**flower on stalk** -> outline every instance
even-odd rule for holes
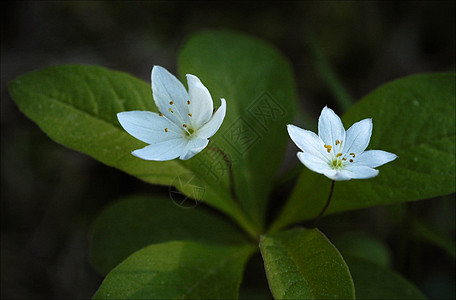
[[[226,111],[226,101],[222,98],[220,107],[214,114],[212,97],[207,89],[196,76],[187,73],[188,92],[179,80],[165,69],[159,66],[154,66],[151,74],[153,97],[159,112],[141,111],[130,111],[117,113],[117,118],[124,129],[135,138],[149,144],[144,148],[133,151],[133,155],[145,160],[164,161],[174,159],[178,157],[183,160],[187,160],[201,151],[207,146],[210,137],[214,135],[220,127],[224,119]]]
[[[318,121],[318,135],[311,131],[302,129],[293,125],[287,125],[288,132],[292,140],[303,152],[298,152],[297,155],[299,159],[306,167],[315,172],[322,174],[335,181],[340,181],[354,179],[365,179],[377,176],[379,171],[374,168],[392,161],[398,157],[395,154],[380,150],[371,150],[365,151],[370,141],[373,126],[372,119],[365,119],[353,124],[346,132],[341,120],[334,111],[325,106],[322,111]]]

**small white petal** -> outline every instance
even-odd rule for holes
[[[149,145],[141,149],[132,152],[133,155],[145,160],[164,161],[171,160],[179,157],[184,150],[188,142],[187,140],[183,139],[174,139],[172,140],[168,140],[161,142]]]
[[[117,114],[117,118],[124,129],[132,136],[144,142],[151,144],[161,142],[167,140],[183,137],[183,133],[180,129],[176,128],[176,125],[169,121],[164,116],[160,116],[156,113],[147,111],[130,111],[126,112],[121,112]]]
[[[197,129],[197,136],[201,138],[207,139],[214,135],[217,132],[221,125],[225,117],[226,111],[226,101],[222,97],[221,101],[221,105],[208,122],[201,127],[202,128]]]
[[[342,122],[338,115],[331,109],[325,106],[322,111],[318,121],[318,134],[325,144],[328,145],[334,146],[336,140],[345,141],[345,130],[343,126]]]
[[[286,126],[290,137],[297,146],[303,151],[319,158],[322,160],[329,159],[327,151],[324,147],[324,143],[319,136],[318,136],[313,132],[308,130],[302,129],[294,125],[290,124]]]
[[[354,165],[365,166],[373,168],[375,168],[382,165],[392,161],[396,159],[397,157],[398,156],[392,153],[380,150],[369,150],[362,153],[355,158],[353,163]]]
[[[373,125],[372,123],[372,119],[365,119],[355,123],[347,130],[346,135],[346,139],[343,152],[348,153],[354,153],[358,154],[363,152],[367,147],[369,143],[371,138]]]
[[[198,138],[196,137],[189,140],[186,146],[182,151],[181,156],[180,154],[180,159],[185,160],[192,158],[195,155],[204,149],[207,145],[209,141],[208,139],[204,139]]]
[[[166,116],[169,119],[180,126],[183,124],[189,124],[190,120],[188,115],[189,111],[187,101],[189,100],[189,96],[183,84],[172,74],[162,67],[158,66],[154,66],[151,74],[153,97],[160,112]],[[169,112],[171,108],[174,113]]]
[[[198,77],[187,73],[187,79],[189,91],[189,96],[190,100],[187,104],[191,115],[191,123],[194,128],[200,128],[204,124],[209,121],[212,115],[213,111],[213,102],[210,94],[208,90],[201,82]]]
[[[350,165],[346,167],[342,170],[343,174],[353,179],[366,179],[374,177],[378,175],[379,171],[375,169],[366,166],[354,165]]]
[[[339,170],[329,169],[323,173],[325,176],[333,180],[338,181],[344,181],[352,179],[347,172],[344,172],[344,170]]]
[[[323,174],[328,171],[331,170],[326,160],[323,160],[318,157],[313,155],[309,153],[301,152],[297,152],[297,156],[302,163],[308,168],[312,171],[317,172],[315,173]]]

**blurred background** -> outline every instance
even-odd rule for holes
[[[146,81],[150,81],[150,70],[155,63],[175,73],[178,51],[189,35],[201,29],[216,28],[232,29],[259,37],[273,44],[290,60],[296,78],[300,108],[316,120],[322,107],[327,104],[341,114],[346,108],[344,102],[336,102],[334,98],[359,99],[381,84],[399,77],[424,72],[455,71],[455,1],[283,1],[279,2],[259,1],[206,2],[202,1],[130,1],[126,2],[82,1],[2,1],[1,14],[1,298],[30,298],[90,298],[104,278],[94,272],[88,261],[88,246],[87,233],[91,222],[104,206],[118,198],[135,192],[167,193],[169,188],[151,186],[53,142],[33,123],[20,113],[8,93],[6,84],[17,76],[30,71],[54,65],[74,63],[93,64],[127,72]],[[381,239],[390,251],[392,268],[410,280],[432,299],[454,298],[454,257],[448,249],[454,248],[455,218],[455,196],[451,195],[395,207],[378,207],[333,217],[324,223],[324,231],[332,241],[344,232],[361,230]],[[264,277],[258,283],[250,277],[256,274],[248,270],[245,284],[264,284]],[[410,224],[425,224],[421,231]],[[250,268],[258,267],[258,262],[252,260]],[[436,235],[441,239],[437,242],[432,240]],[[270,297],[268,292],[257,296]]]

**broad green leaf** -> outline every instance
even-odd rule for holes
[[[390,251],[383,241],[365,233],[359,232],[349,232],[334,240],[334,244],[340,252],[344,257],[348,255],[355,257],[358,257],[377,264],[384,267],[389,267],[391,263],[391,255]]]
[[[439,73],[409,76],[386,84],[371,93],[351,108],[342,118],[346,128],[363,118],[372,118],[374,124],[372,138],[368,149],[378,149],[392,152],[398,155],[398,159],[379,168],[380,172],[377,177],[365,180],[353,180],[345,182],[337,182],[332,200],[327,212],[328,214],[378,205],[391,204],[430,198],[455,192],[455,74]],[[290,198],[272,229],[272,232],[293,223],[313,218],[320,212],[328,196],[331,182],[325,176],[311,172],[305,167]]]
[[[275,299],[354,299],[354,289],[349,270],[341,255],[322,233],[316,229],[304,229],[298,228],[268,236],[262,236],[260,246],[271,291]]]
[[[107,276],[94,296],[94,299],[232,299],[237,299],[245,263],[255,248],[249,245],[227,246],[202,244],[194,242],[176,241],[151,245],[136,252],[130,256],[112,271]]]
[[[65,146],[87,154],[109,166],[113,166],[150,183],[175,186],[188,195],[195,196],[195,188],[201,190],[201,199],[229,214],[253,235],[254,230],[238,207],[229,198],[229,193],[205,182],[205,177],[195,176],[194,170],[200,168],[198,164],[186,165],[179,159],[163,162],[145,161],[131,155],[131,151],[145,146],[146,144],[135,139],[122,129],[116,117],[117,113],[121,111],[140,110],[157,111],[152,96],[150,84],[124,73],[94,66],[76,65],[52,67],[22,75],[10,83],[9,90],[12,97],[22,112],[37,124],[53,140]]]
[[[100,273],[105,274],[112,270],[117,265],[134,252],[149,245],[174,240],[182,240],[195,241],[213,244],[235,244],[248,243],[241,232],[230,223],[201,206],[184,206],[180,203],[174,203],[175,199],[159,197],[131,196],[113,203],[102,212],[93,223],[90,234],[90,251],[92,264]]]
[[[214,99],[225,98],[227,103],[227,114],[218,134],[213,137],[213,144],[222,149],[232,160],[234,171],[236,193],[242,208],[254,221],[256,226],[261,227],[263,222],[267,199],[272,187],[273,180],[282,161],[288,138],[285,125],[292,121],[296,110],[294,81],[289,63],[275,48],[257,39],[229,31],[206,31],[195,35],[187,42],[179,57],[179,73],[183,79],[186,73],[196,74],[206,84]],[[228,175],[219,156],[214,154],[213,161],[196,159],[189,161],[189,165],[200,165],[199,171],[221,189],[228,190]],[[222,164],[215,161],[217,157]]]
[[[348,265],[355,285],[356,295],[356,299],[426,299],[426,297],[411,283],[398,274],[390,270],[372,262],[359,258],[343,255]]]

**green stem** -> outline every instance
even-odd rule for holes
[[[207,146],[208,149],[216,152],[220,154],[224,160],[227,166],[229,174],[230,186],[230,192],[233,199],[235,203],[238,203],[237,195],[236,195],[234,183],[234,177],[231,160],[230,160],[228,156],[224,151],[217,147],[211,146]]]
[[[254,243],[257,243],[259,238],[259,233],[249,220],[242,209],[240,207],[235,188],[234,174],[233,172],[232,163],[228,156],[224,151],[217,147],[213,146],[207,146],[207,149],[216,152],[221,155],[225,162],[227,166],[229,175],[230,185],[230,193],[233,200],[235,213],[237,221],[242,228],[247,232]]]
[[[330,191],[328,198],[325,205],[321,211],[318,215],[312,222],[311,225],[312,223],[311,227],[315,228],[318,221],[323,215],[329,206],[333,193],[335,185],[335,180],[332,180]]]

